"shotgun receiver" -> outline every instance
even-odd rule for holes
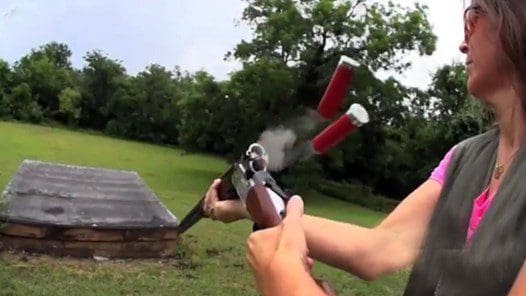
[[[290,197],[281,189],[271,175],[267,170],[268,156],[265,150],[260,144],[255,143],[250,145],[246,152],[241,156],[240,160],[231,166],[222,177],[218,193],[218,200],[241,199],[250,215],[258,228],[268,228],[278,225],[285,215],[286,203]],[[204,209],[204,200],[204,196],[197,204],[183,219],[179,225],[179,233],[181,234],[185,232],[202,218],[206,216]]]

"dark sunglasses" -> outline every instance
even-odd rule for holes
[[[464,12],[464,27],[465,41],[468,42],[470,37],[471,37],[474,32],[478,20],[480,16],[484,14],[484,10],[478,5],[472,5],[467,8]]]

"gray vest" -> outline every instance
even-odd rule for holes
[[[499,135],[495,129],[484,134],[468,139],[457,146],[447,170],[442,192],[431,219],[422,252],[412,271],[404,295],[408,296],[433,295],[493,296],[507,295],[526,257],[526,185],[522,183],[526,176],[526,149],[522,147],[511,164],[495,197],[472,237],[470,243],[466,245],[466,237],[474,199],[481,194],[488,185],[494,169]]]

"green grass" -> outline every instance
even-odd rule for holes
[[[155,260],[96,262],[92,260],[57,259],[44,256],[34,256],[3,254],[0,258],[0,295],[236,295],[257,295],[250,270],[245,261],[245,241],[251,230],[249,222],[239,222],[227,225],[207,220],[203,220],[182,236],[177,259],[165,260]],[[116,139],[92,133],[0,121],[0,188],[5,186],[23,159],[30,159],[137,171],[176,216],[182,218],[201,196],[213,178],[221,174],[229,165],[222,159],[211,155],[187,153],[179,149]],[[347,273],[321,264],[316,264],[314,268],[315,275],[330,281],[342,295],[401,295],[407,276],[405,272],[372,282],[364,282]],[[376,224],[385,215],[338,200],[307,191],[304,195],[307,213],[337,220],[370,226]]]

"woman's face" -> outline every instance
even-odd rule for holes
[[[466,69],[468,77],[467,87],[469,92],[474,96],[490,103],[495,94],[508,88],[512,87],[510,71],[507,66],[506,57],[500,41],[497,26],[493,24],[485,11],[475,3],[466,9],[464,18],[465,24],[465,38],[460,47],[460,51],[466,55]]]

